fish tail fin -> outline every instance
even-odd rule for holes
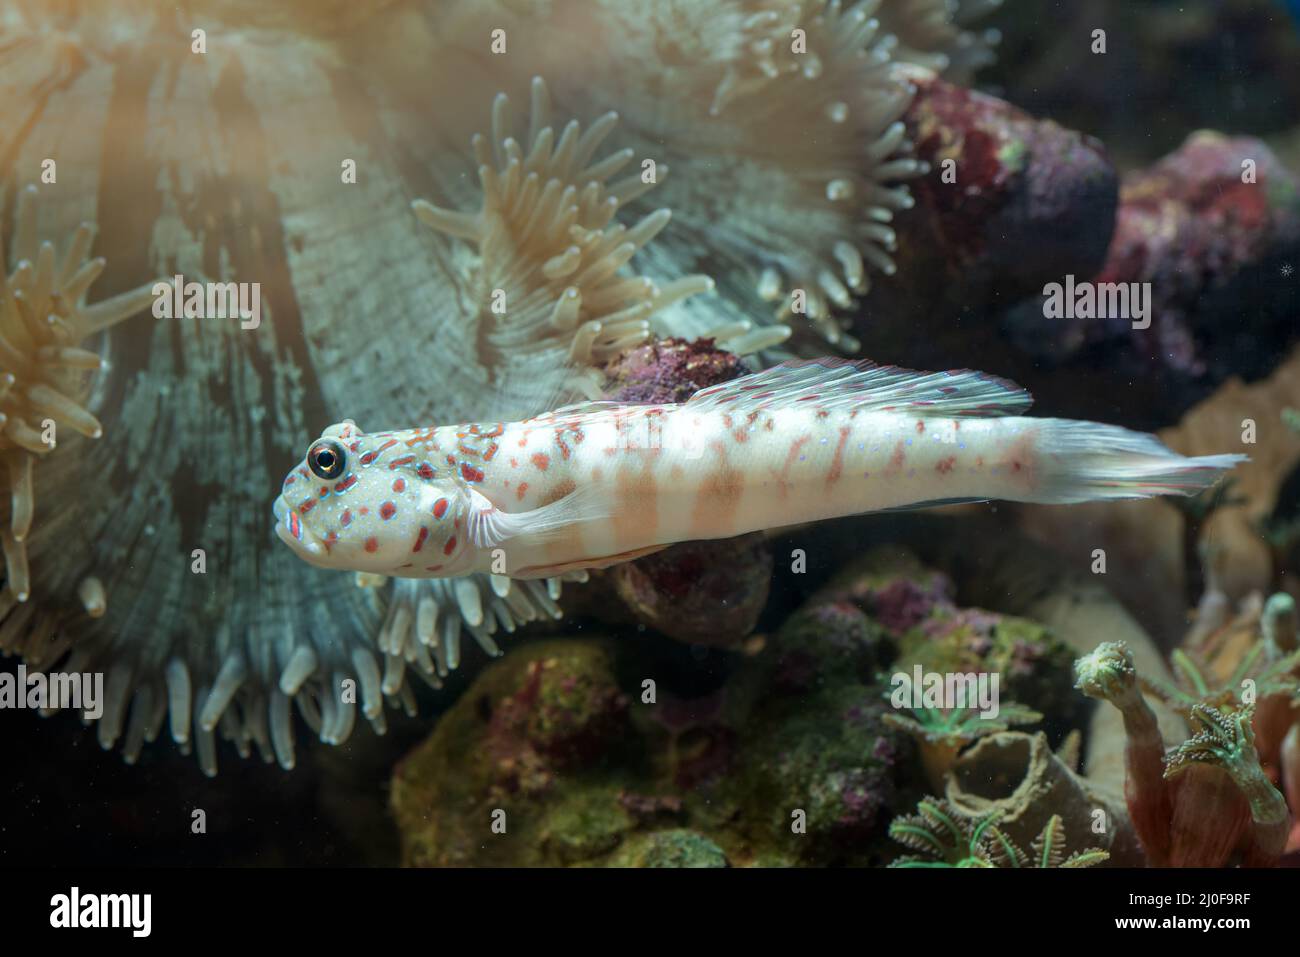
[[[1042,504],[1066,504],[1098,500],[1145,498],[1164,495],[1193,496],[1211,487],[1236,465],[1249,460],[1247,455],[1231,454],[1185,457],[1169,449],[1154,436],[1107,424],[1059,419],[1045,419],[1038,443],[1041,473],[1036,492],[1028,500]]]

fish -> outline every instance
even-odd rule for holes
[[[599,400],[571,405],[518,421],[445,425],[366,433],[350,419],[328,427],[289,473],[273,506],[276,534],[301,558],[320,567],[410,578],[455,577],[477,571],[528,580],[622,563],[683,541],[719,538],[869,512],[994,499],[1047,505],[1200,493],[1248,457],[1238,454],[1181,457],[1151,435],[1097,422],[1024,416],[1033,401],[1028,392],[1007,380],[968,369],[928,374],[860,359],[794,360],[698,391],[683,403],[633,404]]]

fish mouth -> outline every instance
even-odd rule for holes
[[[275,529],[277,536],[294,551],[310,563],[317,564],[324,556],[324,548],[315,537],[302,523],[295,509],[284,500],[283,496],[278,496],[273,504],[272,510],[276,520]]]

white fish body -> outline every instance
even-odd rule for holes
[[[953,501],[998,499],[1049,504],[1199,492],[1245,456],[1223,455],[1184,459],[1152,437],[1111,425],[1020,416],[1031,402],[1027,393],[1004,381],[973,372],[919,373],[860,362],[822,360],[789,363],[699,392],[681,406],[592,403],[513,423],[447,426],[365,435],[349,422],[330,428],[291,475],[275,508],[280,536],[306,559],[321,565],[407,577],[441,577],[481,571],[528,579],[624,561],[680,541],[730,537],[751,531],[872,511]],[[320,447],[345,459],[336,477],[324,478],[312,462]],[[301,481],[308,492],[299,500],[291,489]]]

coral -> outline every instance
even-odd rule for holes
[[[1125,793],[1131,818],[1151,866],[1222,866],[1234,860],[1253,867],[1274,863],[1283,851],[1290,823],[1285,801],[1261,768],[1252,727],[1253,706],[1222,709],[1198,703],[1190,708],[1191,719],[1200,730],[1166,756],[1154,715],[1142,697],[1133,657],[1122,643],[1105,643],[1076,663],[1079,689],[1089,696],[1107,700],[1122,712],[1127,739]]]
[[[36,187],[29,186],[19,191],[11,238],[12,273],[4,277],[5,254],[0,244],[0,449],[11,499],[8,530],[0,536],[6,563],[6,587],[21,603],[29,598],[30,579],[25,542],[36,514],[34,462],[52,452],[57,442],[54,428],[64,427],[93,440],[103,435],[100,423],[85,406],[92,376],[103,364],[99,354],[80,347],[84,341],[145,308],[153,300],[149,284],[89,306],[85,301],[88,291],[107,265],[103,258],[88,259],[95,232],[93,224],[83,223],[74,233],[59,263],[52,242],[37,242]],[[102,587],[86,610],[102,606]]]
[[[1157,679],[1148,679],[1143,683],[1146,688],[1188,716],[1197,705],[1229,706],[1240,701],[1244,689],[1249,686],[1253,694],[1263,699],[1276,695],[1289,696],[1300,689],[1300,680],[1293,674],[1300,666],[1300,650],[1278,658],[1266,653],[1267,643],[1256,640],[1227,675],[1220,678],[1208,673],[1210,664],[1203,655],[1180,648],[1174,650],[1170,656],[1176,684]]]
[[[571,31],[617,37],[617,56],[607,63],[595,58],[578,81],[553,67],[563,54],[540,54],[529,66],[552,76],[570,100],[580,95],[616,106],[639,156],[665,156],[675,171],[664,186],[664,198],[682,220],[669,246],[678,260],[725,262],[728,284],[745,305],[734,313],[744,322],[756,322],[749,304],[756,299],[776,303],[778,318],[801,315],[819,335],[846,349],[855,342],[831,313],[849,309],[869,289],[872,270],[891,274],[896,237],[889,220],[912,203],[903,184],[924,169],[911,155],[900,118],[912,93],[912,83],[896,69],[903,57],[961,71],[978,59],[979,39],[953,24],[953,9],[938,0],[726,0],[706,5],[682,0],[652,4],[599,3],[579,13],[566,6]],[[789,331],[767,320],[758,331],[771,347]],[[478,36],[459,22],[458,50]],[[636,68],[651,65],[655,81],[647,84]],[[557,34],[554,44],[562,49],[572,42]],[[712,334],[710,327],[694,324],[695,331]]]
[[[434,688],[441,688],[443,679],[461,664],[461,635],[467,631],[486,654],[496,657],[502,653],[494,637],[501,632],[512,634],[522,625],[541,620],[557,620],[563,616],[558,604],[564,582],[585,582],[589,576],[583,570],[544,580],[515,581],[503,576],[478,574],[449,579],[385,579],[373,583],[374,587],[390,587],[386,613],[377,638],[378,649],[386,655],[385,694],[395,694],[401,685],[403,661],[412,664],[416,672]]]
[[[1073,658],[1072,652],[1045,627],[1026,618],[956,605],[956,589],[949,575],[921,563],[913,552],[902,546],[880,546],[857,556],[816,594],[816,602],[848,602],[859,608],[885,631],[896,650],[891,670],[910,676],[918,664],[926,673],[998,673],[1001,694],[1045,714],[1060,725],[1071,726],[1079,715],[1067,701]]]
[[[1074,771],[1079,756],[1069,740],[1054,754],[1043,733],[1003,732],[984,738],[963,753],[954,764],[943,793],[955,810],[973,821],[995,815],[1000,833],[1018,846],[1028,846],[1057,818],[1075,839],[1066,846],[1074,853],[1089,850],[1083,843],[1076,843],[1081,836],[1102,846],[1113,865],[1134,866],[1143,863],[1142,852],[1122,802]]]
[[[1246,864],[1271,864],[1282,854],[1291,822],[1285,800],[1263,772],[1256,749],[1252,723],[1254,708],[1249,706],[1234,710],[1224,710],[1198,703],[1192,708],[1191,719],[1200,728],[1194,736],[1172,751],[1166,758],[1165,778],[1175,781],[1193,765],[1203,764],[1224,770],[1249,804],[1250,817],[1254,825],[1253,842],[1246,852]],[[1174,845],[1179,847],[1178,826],[1182,821],[1175,819]],[[1179,800],[1178,810],[1192,806],[1189,799]],[[1207,815],[1198,807],[1196,820],[1199,824]],[[1176,867],[1181,864],[1176,855],[1170,862]]]
[[[924,707],[910,709],[912,714],[884,714],[885,724],[909,734],[920,747],[922,764],[931,787],[937,792],[943,791],[947,774],[963,749],[980,738],[1006,731],[1014,725],[1035,724],[1042,720],[1042,714],[1010,701],[1000,701],[997,716],[983,717],[979,706],[955,707],[949,709]]]
[[[1082,868],[1105,862],[1109,856],[1105,850],[1091,848],[1066,855],[1066,839],[1061,817],[1053,815],[1033,842],[1028,853],[1007,838],[996,825],[996,814],[973,821],[960,814],[947,800],[927,800],[918,803],[916,813],[896,818],[889,826],[890,837],[921,854],[896,859],[890,866],[907,868],[924,867],[988,868],[997,867]]]
[[[994,62],[994,50],[1000,39],[999,31],[990,29],[977,32],[966,27],[1001,6],[1002,0],[959,0],[955,4],[940,0],[898,0],[880,7],[879,14],[883,29],[898,39],[898,46],[894,51],[894,57],[946,74],[956,82],[968,83],[975,70]]]
[[[1124,642],[1102,642],[1094,651],[1076,661],[1077,688],[1087,696],[1106,700],[1116,707],[1123,716],[1125,740],[1125,795],[1134,828],[1152,864],[1161,865],[1167,861],[1170,853],[1168,823],[1173,813],[1173,800],[1163,781],[1163,743],[1155,716],[1142,697],[1132,654]]]
[[[902,760],[900,742],[883,721],[885,710],[873,691],[849,680],[802,698],[779,699],[766,704],[751,716],[734,767],[727,776],[725,789],[746,807],[751,818],[746,823],[758,840],[775,841],[805,861],[825,860],[871,847],[897,798]],[[805,833],[791,838],[791,813],[797,808],[805,814]]]

